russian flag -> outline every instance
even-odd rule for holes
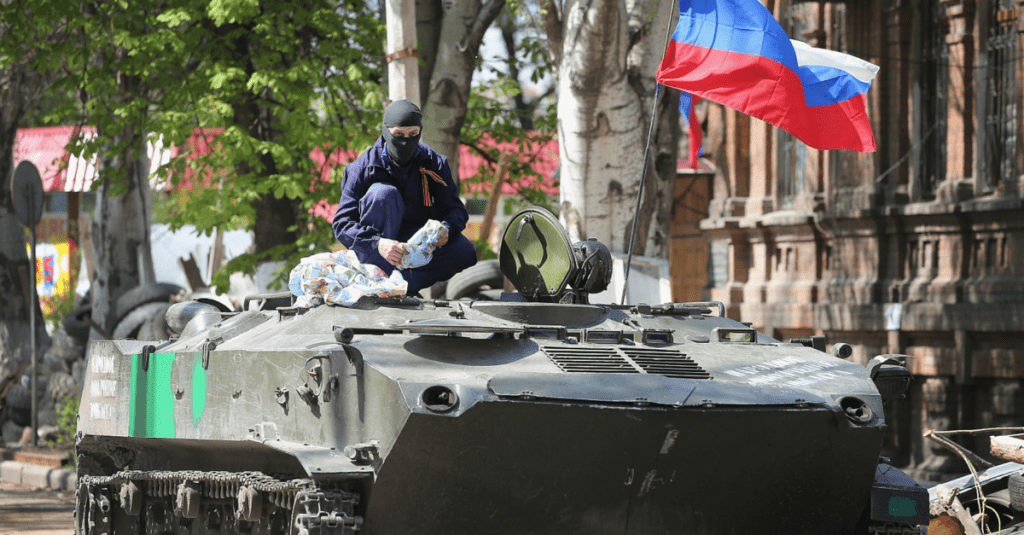
[[[758,0],[680,0],[680,18],[657,74],[657,82],[724,105],[765,121],[789,132],[808,145],[817,149],[844,149],[873,152],[876,146],[866,108],[866,94],[878,69],[875,65],[847,54],[814,48],[798,41],[792,41],[767,9]]]

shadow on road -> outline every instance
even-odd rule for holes
[[[74,492],[68,492],[33,489],[24,485],[0,482],[0,535],[53,535],[57,534],[68,535],[74,532],[73,516],[74,504]]]

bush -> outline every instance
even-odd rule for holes
[[[71,313],[74,308],[76,298],[76,294],[72,291],[68,291],[64,295],[44,296],[40,296],[40,304],[42,309],[44,320],[48,322],[52,325],[52,330],[55,331],[59,328],[64,317]]]
[[[80,403],[80,397],[77,395],[69,395],[62,399],[57,412],[57,417],[55,424],[58,429],[56,438],[47,442],[50,447],[57,447],[70,445],[74,444],[77,427],[77,419]]]

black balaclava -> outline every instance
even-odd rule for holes
[[[401,167],[407,166],[415,155],[422,132],[422,112],[415,104],[407,100],[397,100],[388,105],[384,114],[382,130],[387,152],[392,161]],[[409,127],[416,126],[421,127],[421,133],[413,137],[395,137],[387,128],[394,127]]]

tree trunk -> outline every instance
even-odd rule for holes
[[[432,74],[437,58],[437,51],[440,41],[441,32],[445,11],[441,0],[416,0],[415,5],[417,24],[417,37],[419,42],[418,55],[421,64],[418,70],[420,81],[420,103],[426,103],[429,96]]]
[[[620,0],[595,0],[591,2],[568,2],[562,15],[549,7],[547,17],[562,17],[551,47],[561,41],[561,48],[549,50],[558,67],[558,120],[561,168],[560,197],[561,217],[573,241],[593,237],[605,243],[614,251],[624,252],[628,249],[654,101],[656,67],[664,53],[665,32],[674,14],[674,0],[649,0],[628,3]],[[675,146],[659,133],[658,148],[652,148],[638,223],[638,229],[634,253],[665,257],[675,171]],[[660,105],[660,113],[671,114],[665,125],[679,111]],[[555,26],[549,19],[548,28]]]
[[[35,314],[37,360],[41,361],[44,351],[50,343],[38,300],[29,307],[31,267],[26,251],[25,228],[16,218],[12,208],[10,192],[10,179],[13,173],[12,165],[13,139],[4,146],[5,139],[0,135],[0,147],[7,146],[0,150],[0,218],[0,287],[0,295],[5,296],[0,301],[0,393],[11,382],[17,379],[14,374],[21,366],[30,360],[30,328],[29,309]]]
[[[294,244],[298,237],[297,231],[289,229],[298,223],[297,202],[287,198],[278,198],[271,191],[261,195],[254,205],[256,222],[253,226],[254,246],[254,253],[260,254],[280,245]],[[261,96],[251,91],[247,90],[237,95],[239,99],[232,105],[234,124],[248,132],[252,138],[262,141],[274,141],[271,126],[271,112],[261,105]],[[225,37],[234,34],[232,48],[239,63],[238,67],[245,70],[245,79],[250,80],[258,68],[252,63],[250,32],[238,32],[240,25],[228,24],[219,28]],[[271,153],[264,153],[259,156],[261,169],[256,170],[254,166],[246,163],[236,166],[236,176],[244,176],[257,171],[261,180],[268,180],[279,171]]]
[[[423,110],[423,142],[447,157],[454,177],[458,184],[459,138],[466,114],[473,72],[476,66],[476,59],[484,33],[505,6],[505,0],[489,0],[486,4],[475,0],[460,0],[447,4],[436,48],[437,54],[432,60],[434,67],[430,74],[428,94]],[[428,50],[433,47],[423,46]]]
[[[91,281],[92,319],[109,333],[116,327],[117,315],[114,304],[121,295],[141,284],[154,281],[152,258],[149,242],[150,214],[149,160],[147,156],[144,134],[129,129],[119,137],[132,140],[119,155],[100,159],[100,176],[106,176],[98,190],[96,208],[91,230],[95,267]],[[127,189],[117,196],[110,195],[116,181],[120,181]],[[123,168],[124,176],[119,180],[113,177],[117,168]],[[98,336],[94,329],[91,338]]]
[[[41,359],[43,352],[50,344],[38,300],[29,306],[31,268],[27,252],[25,227],[15,217],[11,189],[14,167],[13,147],[18,124],[30,104],[49,84],[48,78],[30,69],[33,58],[29,55],[20,62],[0,71],[0,297],[0,349],[0,394],[9,383],[16,380],[15,372],[30,359],[31,334],[29,312],[36,314],[35,331],[37,357]]]

